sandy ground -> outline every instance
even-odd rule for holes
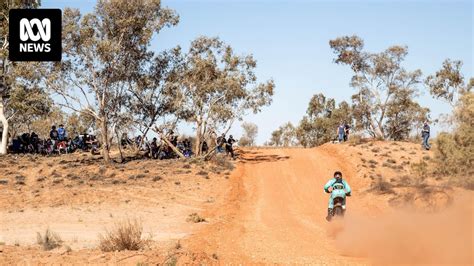
[[[205,227],[190,241],[196,248],[203,247],[203,251],[209,254],[215,254],[225,263],[251,262],[256,263],[339,265],[401,263],[405,264],[434,263],[449,263],[469,264],[473,262],[472,229],[472,192],[444,187],[441,181],[431,180],[405,180],[412,170],[408,165],[428,160],[432,153],[420,151],[419,146],[411,143],[385,143],[380,142],[357,146],[328,144],[314,149],[267,149],[251,150],[245,153],[234,175],[234,186],[224,211],[220,209],[210,210],[208,215],[216,217],[220,221],[213,226]],[[343,221],[328,223],[324,218],[327,212],[328,195],[322,189],[335,170],[341,170],[353,189],[353,196],[348,199],[347,214]],[[387,180],[393,187],[391,191],[373,189],[372,184],[380,179]],[[381,167],[388,159],[395,160],[395,165],[404,165],[404,167]],[[376,167],[368,167],[370,159]],[[400,182],[408,185],[401,187]],[[407,202],[399,199],[407,198]]]
[[[473,192],[445,186],[445,181],[428,177],[423,180],[414,179],[416,169],[421,162],[429,162],[433,153],[420,150],[419,145],[409,143],[371,142],[354,146],[349,144],[327,144],[314,149],[250,149],[242,151],[233,172],[206,164],[184,162],[134,161],[105,169],[92,162],[87,167],[79,166],[71,178],[60,165],[69,163],[84,164],[83,159],[72,156],[66,159],[38,160],[19,167],[10,167],[6,177],[8,184],[0,186],[0,205],[7,206],[0,211],[0,264],[99,263],[134,265],[138,263],[161,264],[212,264],[217,263],[228,264],[255,263],[340,265],[401,263],[408,264],[428,263],[473,264]],[[97,249],[98,236],[117,221],[132,217],[141,219],[145,233],[152,235],[153,245],[143,251],[110,252],[104,253]],[[348,199],[347,214],[344,220],[328,223],[325,219],[328,197],[322,188],[335,170],[341,170],[353,189],[353,196]],[[42,232],[48,227],[58,233],[72,250],[42,251],[36,243],[35,232]],[[205,223],[190,223],[185,219],[194,211],[207,219]],[[18,174],[26,177],[25,185],[16,184]],[[19,160],[0,158],[2,164]],[[39,169],[46,179],[38,182]],[[145,168],[149,171],[141,176]],[[156,176],[162,177],[154,182]]]

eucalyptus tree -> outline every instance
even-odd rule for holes
[[[333,98],[328,98],[321,93],[313,96],[310,101],[305,115],[296,129],[296,136],[300,144],[306,147],[313,147],[325,143],[335,138],[337,126],[344,122],[352,126],[352,112],[351,108],[347,102],[343,101],[336,106],[336,102]]]
[[[254,146],[256,141],[256,139],[258,132],[258,127],[255,123],[249,122],[243,122],[241,126],[243,130],[243,134],[239,140],[239,142],[238,142],[240,146]]]
[[[8,137],[11,129],[11,124],[15,124],[15,129],[24,129],[37,118],[49,113],[51,100],[44,89],[44,64],[37,62],[11,62],[8,57],[9,38],[9,10],[15,8],[36,8],[40,6],[40,1],[28,0],[9,0],[0,2],[0,119],[1,125],[0,154],[7,154]]]
[[[336,55],[335,63],[349,66],[354,74],[349,84],[358,91],[352,97],[352,109],[356,128],[366,130],[371,136],[383,139],[395,139],[404,138],[420,123],[427,118],[428,109],[420,106],[416,101],[418,86],[422,81],[422,74],[421,70],[408,71],[402,65],[408,53],[408,48],[404,46],[392,46],[378,53],[365,52],[363,40],[357,36],[343,36],[330,41],[330,46]],[[398,115],[403,111],[403,115]]]
[[[472,89],[472,85],[468,85],[474,82],[471,77],[469,84],[465,84],[464,77],[461,71],[462,61],[456,60],[446,59],[443,63],[441,68],[433,74],[428,76],[425,80],[425,83],[428,87],[431,95],[436,98],[443,100],[450,104],[453,108],[457,103],[459,98],[463,93]]]
[[[274,84],[272,80],[262,83],[258,83],[255,71],[257,64],[252,55],[236,55],[230,45],[226,44],[218,38],[198,37],[191,44],[188,52],[184,55],[183,64],[183,70],[181,74],[179,90],[177,92],[177,98],[180,102],[180,107],[178,111],[179,116],[188,122],[193,123],[196,127],[195,150],[199,156],[204,137],[214,131],[220,131],[227,132],[235,121],[241,119],[244,114],[249,111],[255,113],[260,112],[262,107],[269,105],[272,99]]]
[[[94,117],[101,134],[102,152],[105,162],[109,162],[110,136],[113,132],[113,125],[121,123],[121,118],[126,111],[126,104],[130,97],[130,92],[136,84],[142,82],[141,74],[147,71],[153,60],[154,54],[149,48],[152,38],[164,28],[178,24],[178,17],[172,10],[162,7],[160,0],[99,0],[93,12],[82,16],[77,9],[66,8],[63,13],[63,61],[52,66],[48,85],[61,99],[56,103],[77,112],[83,112],[90,116]]]

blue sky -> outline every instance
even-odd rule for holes
[[[297,124],[304,114],[311,95],[321,92],[339,101],[349,100],[354,91],[348,84],[352,75],[350,68],[333,63],[334,56],[328,45],[329,40],[339,36],[356,34],[364,39],[367,51],[381,51],[391,45],[399,44],[409,46],[409,53],[404,66],[409,70],[421,69],[426,76],[439,69],[443,60],[449,58],[464,61],[463,72],[466,78],[473,76],[473,1],[297,1],[267,1],[233,0],[227,1],[183,0],[164,0],[163,5],[176,10],[180,17],[180,22],[178,26],[165,30],[153,40],[152,49],[158,51],[180,45],[186,49],[194,38],[201,35],[218,36],[233,47],[237,53],[245,54],[252,53],[258,62],[257,75],[262,82],[273,77],[276,84],[276,89],[273,104],[256,115],[248,115],[243,120],[255,122],[259,127],[258,144],[268,140],[272,131],[287,121]],[[43,7],[53,7],[62,8],[66,6],[78,8],[84,13],[92,11],[96,0],[42,0]],[[433,100],[426,89],[421,87],[420,103],[432,109],[432,118],[437,118],[439,114],[451,112],[449,106],[437,100]],[[231,131],[235,136],[240,137],[240,122]],[[181,129],[185,133],[192,133],[192,127],[185,126]],[[435,132],[440,130],[440,126],[435,126]]]

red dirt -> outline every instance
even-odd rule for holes
[[[400,211],[388,207],[387,196],[378,196],[366,191],[370,184],[369,178],[363,178],[364,171],[356,172],[358,157],[349,157],[351,147],[347,146],[326,145],[315,149],[270,149],[252,150],[245,153],[232,179],[234,184],[227,203],[223,206],[208,212],[216,221],[214,225],[205,228],[196,236],[190,239],[190,243],[198,250],[202,250],[209,254],[217,254],[223,263],[255,262],[260,263],[335,264],[406,263],[410,264],[423,263],[472,263],[472,193],[461,191],[462,197],[454,201],[455,205],[440,213],[425,213],[415,209]],[[348,199],[348,211],[343,221],[328,223],[325,219],[328,195],[324,193],[322,187],[337,169],[341,170],[353,189],[353,196]]]
[[[416,144],[375,142],[357,146],[328,144],[314,149],[251,149],[243,151],[229,180],[213,174],[210,180],[200,178],[198,186],[192,176],[176,175],[145,189],[149,181],[145,180],[131,187],[121,185],[112,189],[100,186],[96,189],[86,189],[85,195],[100,196],[100,202],[87,203],[75,200],[67,207],[74,209],[71,213],[83,218],[92,236],[80,241],[81,247],[70,252],[41,251],[33,245],[15,247],[10,243],[0,247],[0,261],[4,260],[8,264],[22,262],[31,264],[59,262],[64,263],[118,263],[132,265],[139,263],[164,263],[175,257],[178,264],[215,263],[227,264],[231,263],[324,264],[338,265],[357,264],[386,264],[453,263],[473,265],[473,192],[454,188],[442,188],[440,182],[427,178],[420,187],[418,180],[411,180],[414,186],[399,186],[411,172],[406,160],[413,164],[432,154],[420,150]],[[93,245],[99,223],[111,224],[107,216],[109,207],[121,216],[126,216],[120,209],[145,218],[145,227],[151,231],[161,232],[152,248],[137,252],[103,253],[88,244]],[[343,220],[329,223],[325,220],[328,196],[322,189],[335,170],[341,170],[353,189],[352,197],[348,199],[346,215]],[[20,227],[27,227],[24,220],[39,211],[46,211],[52,199],[30,199],[25,203],[12,202],[5,193],[0,202],[10,202],[13,206],[0,213],[10,218],[8,223],[3,217],[0,225],[12,228],[17,218]],[[368,189],[379,176],[394,186],[394,192],[380,193]],[[191,210],[197,210],[208,221],[195,226],[184,222]],[[381,166],[389,158],[395,160],[399,168]],[[64,209],[63,219],[67,220],[66,205],[52,206],[56,212]],[[103,218],[87,217],[87,209],[98,212]],[[404,204],[405,195],[411,195],[417,204]],[[180,238],[183,249],[177,250],[172,246]],[[39,228],[38,221],[30,221],[31,230]],[[123,203],[124,198],[132,198],[135,204]],[[160,213],[163,204],[170,213]],[[20,207],[25,213],[10,213]],[[172,183],[179,179],[184,184],[177,186]],[[368,160],[375,160],[374,167],[369,167]],[[0,227],[0,237],[7,232]],[[57,233],[67,234],[67,228]],[[205,198],[212,198],[212,202],[206,202]],[[427,192],[437,195],[432,198]]]

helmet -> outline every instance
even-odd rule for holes
[[[334,177],[339,176],[342,178],[342,172],[338,171],[337,170],[334,174]]]

